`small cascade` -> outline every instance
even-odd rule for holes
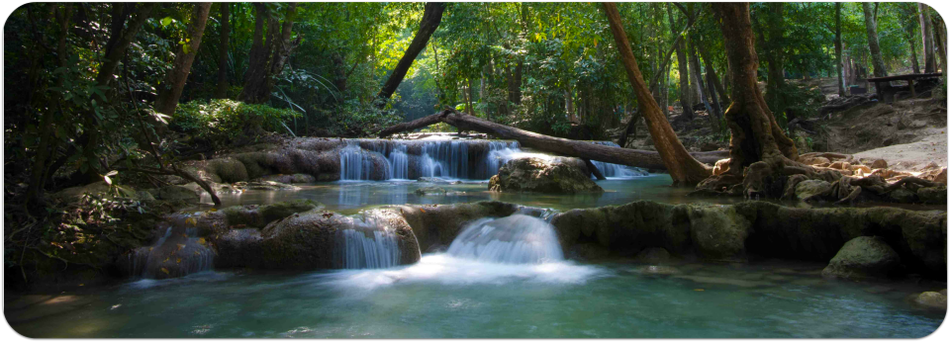
[[[447,252],[450,256],[488,262],[515,264],[533,264],[562,261],[563,254],[553,226],[541,219],[521,214],[515,214],[507,217],[494,219],[488,218],[478,220],[467,226],[452,243]]]
[[[215,252],[205,245],[204,239],[195,237],[198,233],[197,229],[188,226],[190,214],[176,214],[171,217],[164,235],[151,246],[137,248],[127,255],[127,265],[123,265],[128,275],[134,278],[160,279],[180,277],[213,269]]]
[[[393,179],[409,179],[409,158],[407,152],[407,145],[395,145],[388,159],[391,169],[390,174]]]
[[[347,228],[341,229],[336,232],[336,242],[333,253],[333,264],[335,268],[346,269],[374,269],[394,267],[400,265],[403,257],[403,249],[414,244],[407,245],[399,240],[405,237],[398,235],[396,230],[391,224],[392,217],[387,217],[385,212],[370,211],[350,217],[352,220]],[[415,252],[419,254],[418,247],[414,247]]]
[[[649,176],[647,172],[641,169],[619,164],[608,163],[592,160],[591,162],[597,167],[604,177],[610,178],[627,179],[637,177]],[[594,144],[616,147],[621,147],[618,145],[610,141],[595,141]]]

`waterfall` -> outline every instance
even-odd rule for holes
[[[496,174],[500,166],[509,159],[512,154],[520,152],[518,142],[475,140],[431,140],[419,141],[397,140],[349,139],[340,151],[340,180],[351,181],[401,179],[409,179],[421,177],[435,177],[455,179],[487,179]]]
[[[336,243],[334,250],[334,267],[344,269],[373,269],[394,267],[399,265],[402,257],[400,246],[400,237],[389,223],[389,219],[384,216],[378,216],[371,211],[350,217],[354,220],[352,228],[342,229],[337,232]]]
[[[466,227],[452,243],[447,252],[451,256],[488,262],[518,264],[527,264],[563,261],[563,254],[553,226],[541,219],[521,214],[515,214],[507,217],[494,219],[486,218],[475,221]]]
[[[390,163],[391,172],[390,173],[393,179],[409,179],[409,160],[407,152],[407,146],[403,144],[394,147],[388,159]]]
[[[642,169],[618,164],[608,163],[592,160],[591,162],[600,170],[603,176],[608,178],[627,179],[638,177],[646,176],[649,174]],[[595,141],[594,144],[616,147],[621,147],[615,143],[608,141]]]
[[[205,245],[204,239],[194,237],[198,229],[191,227],[186,227],[189,214],[183,215],[173,215],[164,235],[151,246],[137,248],[128,254],[127,260],[126,271],[129,276],[156,279],[178,277],[213,269],[214,252]]]

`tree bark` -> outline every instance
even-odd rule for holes
[[[470,115],[461,114],[452,109],[447,109],[438,113],[408,122],[401,123],[387,128],[380,132],[379,137],[385,138],[397,133],[422,128],[440,122],[444,122],[461,130],[472,130],[488,134],[503,139],[516,140],[523,146],[557,154],[655,170],[668,170],[660,153],[655,151],[639,150],[595,144],[585,141],[581,141],[549,136],[496,123]],[[728,156],[728,151],[713,151],[711,152],[694,152],[686,155],[698,164],[702,166],[701,162],[712,164]]]
[[[835,38],[834,42],[835,52],[838,89],[838,93],[839,97],[844,97],[846,96],[843,77],[842,54],[841,31],[841,3],[837,2],[835,5]]]
[[[936,69],[936,63],[934,53],[934,46],[929,9],[929,6],[922,3],[918,3],[919,18],[922,40],[922,45],[924,53],[925,73],[933,73]]]
[[[228,66],[228,55],[230,35],[230,3],[220,3],[221,17],[221,39],[219,47],[218,58],[217,85],[213,97],[216,98],[227,98],[227,93],[229,86],[227,78]]]
[[[176,55],[172,69],[167,72],[163,83],[165,84],[160,88],[154,107],[157,112],[171,115],[174,113],[194,60],[200,46],[212,2],[195,3],[193,12],[187,35],[188,41]]]
[[[869,48],[872,56],[873,74],[876,77],[883,77],[887,76],[886,68],[880,48],[877,31],[877,22],[870,3],[864,2],[862,6],[864,14],[865,23]]]
[[[424,13],[419,28],[409,46],[390,76],[378,94],[378,100],[377,107],[381,109],[385,107],[388,101],[396,90],[419,53],[424,49],[429,39],[438,27],[441,21],[446,4],[442,3],[426,3]]]
[[[266,103],[270,98],[272,90],[276,83],[276,76],[281,73],[287,60],[294,49],[300,44],[302,37],[298,35],[297,39],[293,41],[290,40],[296,12],[297,3],[289,3],[284,21],[281,25],[265,4],[253,3],[256,9],[255,22],[252,45],[249,55],[248,69],[245,75],[244,87],[238,98],[247,103]]]
[[[758,67],[758,60],[754,46],[755,38],[753,34],[748,3],[714,3],[713,7],[720,15],[726,53],[729,62],[732,82],[732,104],[724,114],[731,133],[730,148],[730,160],[728,173],[737,178],[742,178],[744,168],[758,161],[765,161],[770,164],[783,162],[783,157],[795,161],[798,155],[797,150],[792,140],[785,136],[765,102],[761,92],[757,85],[756,74]]]
[[[675,184],[696,184],[711,175],[711,169],[698,161],[689,154],[678,138],[650,93],[648,88],[643,79],[623,28],[618,9],[614,3],[603,3],[611,31],[618,49],[628,77],[635,91],[644,118],[650,131],[653,142],[664,164],[669,172]],[[601,160],[592,156],[592,159]]]

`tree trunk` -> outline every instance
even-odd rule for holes
[[[792,140],[785,136],[766,104],[756,82],[756,74],[758,67],[758,59],[756,54],[748,3],[714,3],[713,7],[719,13],[725,48],[730,67],[732,85],[732,104],[726,112],[725,117],[731,133],[730,148],[730,159],[728,174],[742,180],[744,168],[756,162],[763,161],[774,167],[780,165],[785,159],[796,160],[798,153]],[[746,187],[746,194],[762,190]]]
[[[419,29],[407,49],[390,76],[378,94],[378,100],[377,107],[381,109],[385,107],[388,101],[399,85],[404,78],[408,70],[418,55],[425,47],[430,37],[439,26],[446,5],[443,3],[426,3],[424,12]]]
[[[844,85],[842,59],[841,27],[841,3],[837,2],[835,5],[835,36],[834,40],[835,52],[838,89],[838,93],[839,97],[845,97],[846,95]]]
[[[704,60],[707,70],[707,74],[711,79],[713,83],[712,87],[714,87],[716,92],[719,96],[719,102],[723,105],[727,104],[730,100],[727,94],[722,82],[715,71],[713,67],[713,62],[706,50],[704,45],[698,43],[697,47],[700,53],[700,57]],[[712,90],[709,91],[712,93]]]
[[[297,3],[289,3],[284,21],[281,25],[265,4],[253,3],[256,9],[255,26],[247,71],[245,75],[244,88],[238,98],[242,101],[255,104],[266,103],[270,98],[272,90],[276,83],[276,76],[281,73],[286,62],[293,50],[298,46],[303,37],[299,35],[295,41],[290,40],[295,16]],[[266,40],[264,33],[266,23]]]
[[[669,123],[663,115],[644,82],[631,48],[625,34],[618,9],[614,3],[603,3],[611,31],[618,49],[628,77],[636,93],[638,101],[655,146],[663,162],[670,174],[675,184],[695,184],[711,175],[711,169],[691,156],[679,140]],[[592,156],[591,159],[601,160]]]
[[[767,84],[765,96],[766,104],[776,116],[780,115],[778,119],[787,122],[785,115],[785,109],[787,102],[785,91],[786,85],[784,73],[784,3],[778,2],[768,3],[769,13],[767,17],[769,19],[768,32],[768,39],[764,43],[766,47],[765,51],[766,61],[768,65],[767,72]]]
[[[938,56],[940,59],[939,69],[944,72],[943,79],[946,79],[946,69],[947,65],[946,48],[946,30],[945,23],[937,18],[931,16],[933,33],[934,38],[933,40],[937,46]]]
[[[873,74],[876,77],[883,77],[887,76],[886,68],[880,48],[878,39],[876,18],[871,7],[871,3],[865,2],[862,5],[864,16],[868,42],[872,58]]]
[[[172,68],[165,77],[164,84],[159,90],[158,94],[154,107],[157,112],[172,115],[175,111],[180,97],[190,71],[190,69],[199,48],[207,21],[212,2],[195,3],[187,33],[188,41],[176,55]]]
[[[934,53],[934,46],[929,9],[929,6],[922,3],[918,3],[919,18],[922,40],[922,45],[924,53],[925,73],[933,73],[936,69],[936,63]]]
[[[218,98],[227,98],[227,93],[229,86],[227,78],[228,66],[228,55],[230,35],[230,3],[221,3],[221,39],[219,47],[218,61],[217,82],[216,88],[213,97]]]
[[[677,58],[679,78],[679,83],[680,103],[683,109],[682,116],[687,121],[691,121],[694,115],[691,104],[690,95],[690,90],[688,60],[685,47],[685,40],[679,39],[674,45]],[[672,29],[672,12],[668,7],[668,12],[670,19]]]
[[[379,133],[379,138],[385,138],[396,133],[422,128],[440,122],[444,122],[461,130],[472,130],[488,134],[499,138],[516,140],[523,146],[557,154],[605,162],[657,170],[668,169],[660,153],[655,151],[639,150],[595,144],[585,141],[574,140],[550,136],[524,130],[496,123],[473,116],[461,114],[450,109],[412,121],[398,124],[385,129]],[[696,152],[685,155],[698,165],[703,166],[700,162],[712,164],[728,155],[726,151],[714,151],[712,152]]]

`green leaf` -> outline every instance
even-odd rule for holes
[[[161,19],[160,23],[161,23],[163,27],[165,27],[171,24],[171,23],[175,20],[170,17],[166,17],[162,19]]]

